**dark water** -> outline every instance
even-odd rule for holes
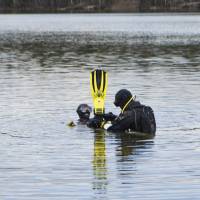
[[[2,200],[53,199],[177,199],[183,200],[199,199],[200,191],[200,100],[200,15],[194,15],[105,15],[83,15],[0,15],[0,145],[0,196]],[[155,139],[137,140],[132,135],[116,134],[104,132],[96,132],[84,126],[69,128],[65,125],[72,119],[77,120],[75,110],[79,103],[85,103],[92,104],[89,83],[89,72],[99,65],[108,72],[109,78],[108,93],[106,101],[106,111],[120,112],[112,103],[116,92],[122,88],[130,89],[142,103],[152,106],[155,112],[158,127]]]

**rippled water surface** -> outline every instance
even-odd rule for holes
[[[200,16],[183,14],[155,15],[96,14],[86,15],[78,14],[64,15],[0,15],[0,153],[0,199],[13,200],[46,199],[136,199],[178,199],[182,200],[199,199],[200,193],[200,77]],[[157,134],[155,138],[146,140],[137,140],[131,135],[95,131],[81,125],[71,128],[66,126],[67,122],[77,119],[75,110],[80,103],[87,103],[92,105],[89,83],[89,74],[92,69],[100,64],[108,72],[109,80],[106,110],[116,113],[121,112],[112,105],[115,92],[122,88],[130,89],[142,103],[149,105],[154,109],[157,122]]]

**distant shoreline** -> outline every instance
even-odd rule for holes
[[[92,11],[88,12],[84,11],[72,11],[68,12],[64,11],[60,11],[44,10],[35,10],[31,11],[11,10],[7,11],[9,10],[5,11],[0,11],[0,14],[149,14],[164,13],[168,14],[172,13],[173,14],[177,13],[194,14],[200,14],[200,11],[179,11],[181,10],[175,11],[133,11],[135,12],[127,11],[97,11]]]
[[[30,1],[26,1],[16,0],[14,1],[0,0],[0,13],[148,13],[158,13],[162,12],[171,13],[176,12],[174,13],[183,12],[193,12],[200,13],[200,0],[140,0],[114,0],[110,1],[106,0],[78,0],[80,1],[72,0],[62,0],[64,1],[56,0]]]

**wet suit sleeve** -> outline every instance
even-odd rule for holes
[[[131,116],[124,116],[118,119],[113,122],[112,126],[111,126],[106,130],[113,132],[123,131],[128,130],[131,126],[131,124],[133,120]]]

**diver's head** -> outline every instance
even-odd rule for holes
[[[86,104],[80,104],[77,109],[76,111],[81,121],[89,120],[90,116],[91,111],[92,113],[92,108]]]
[[[122,89],[118,91],[115,96],[115,100],[114,103],[116,107],[119,107],[123,110],[133,99],[133,97],[130,91],[126,89]]]

